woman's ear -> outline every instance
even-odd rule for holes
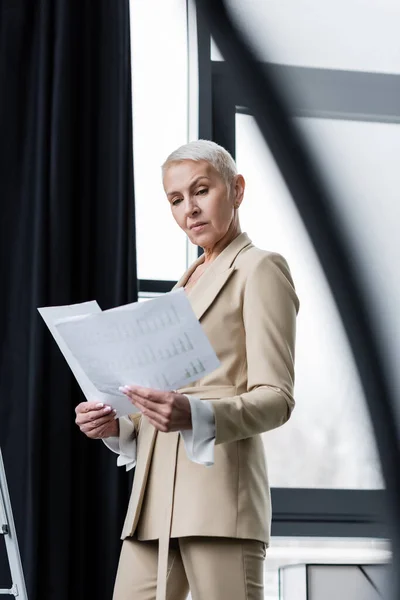
[[[233,181],[234,204],[234,208],[238,209],[243,199],[245,187],[245,181],[244,177],[240,174],[236,175]]]

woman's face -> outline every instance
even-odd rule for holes
[[[234,225],[234,205],[240,204],[243,195],[244,181],[241,176],[236,176],[233,186],[233,191],[229,193],[226,183],[212,165],[205,161],[184,160],[170,165],[165,173],[163,182],[165,191],[170,204],[172,213],[177,223],[188,236],[191,242],[204,248],[211,248],[226,235],[230,226]]]

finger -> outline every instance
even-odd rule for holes
[[[88,438],[93,439],[99,439],[110,436],[107,432],[109,425],[107,424],[102,426],[96,427],[96,428],[86,432],[83,432]]]
[[[134,395],[138,396],[143,399],[150,400],[154,402],[161,403],[166,403],[170,398],[173,392],[166,392],[161,390],[157,390],[152,388],[147,388],[140,386],[132,385],[128,385],[130,386],[125,386],[120,389],[122,392],[130,396]]]
[[[159,423],[159,422],[153,419],[148,417],[149,422],[158,430],[164,433],[168,433],[169,431],[168,427]]]
[[[99,438],[103,439],[112,436],[117,436],[118,438],[119,432],[119,428],[116,424],[116,420],[112,422],[108,422],[92,430],[86,434],[88,437],[95,438]]]
[[[91,422],[94,420],[103,416],[106,416],[112,414],[112,410],[111,407],[106,407],[100,411],[93,411],[86,413],[81,413],[77,415],[75,420],[76,424],[80,425]]]
[[[79,425],[90,422],[103,416],[109,415],[113,414],[112,407],[103,405],[104,407],[94,411],[93,410],[88,412],[82,413],[77,414],[75,422]]]
[[[109,415],[98,418],[91,421],[87,423],[82,424],[80,428],[84,433],[91,431],[100,427],[104,425],[109,425],[115,418],[115,412],[114,412]]]
[[[151,398],[145,398],[135,393],[131,393],[130,398],[131,401],[135,406],[139,404],[144,407],[149,409],[157,413],[165,415],[170,415],[172,410],[172,402],[165,402],[161,403],[157,401],[155,401]]]
[[[96,426],[96,424],[110,423],[111,422],[115,419],[116,413],[117,412],[113,411],[111,413],[103,415],[101,415],[94,413],[93,417],[89,419],[85,419],[84,421],[78,422],[78,424],[81,428],[83,426],[87,427],[91,427]]]
[[[108,405],[103,404],[105,403],[98,402],[92,401],[94,402],[83,402],[78,405],[75,409],[75,413],[86,414],[89,412],[102,410],[102,409]]]
[[[159,427],[168,428],[165,430],[168,430],[169,423],[169,419],[162,413],[158,410],[153,410],[147,406],[145,406],[138,401],[135,405],[142,413],[145,416],[150,420],[157,423]],[[158,409],[158,405],[154,405],[157,407]]]

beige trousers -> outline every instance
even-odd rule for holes
[[[259,541],[223,538],[197,537],[171,538],[168,557],[167,600],[185,600],[190,589],[192,600],[263,600],[263,571],[265,555],[265,544]],[[155,600],[156,594],[158,555],[158,541],[139,541],[134,538],[128,538],[123,541],[114,590],[113,600]]]

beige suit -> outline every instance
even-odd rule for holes
[[[214,410],[216,427],[215,464],[209,468],[188,460],[180,433],[158,433],[145,417],[132,416],[137,432],[137,464],[131,497],[121,538],[134,535],[140,540],[160,540],[159,577],[158,599],[163,597],[165,589],[161,580],[165,578],[169,537],[212,536],[257,540],[269,544],[271,513],[270,494],[264,450],[260,434],[284,424],[293,410],[295,323],[299,304],[287,264],[282,256],[261,250],[254,246],[244,232],[230,243],[208,268],[188,294],[193,309],[221,362],[218,369],[191,385],[177,391],[211,401]],[[176,287],[184,286],[191,273],[204,260],[202,255],[177,283]]]

